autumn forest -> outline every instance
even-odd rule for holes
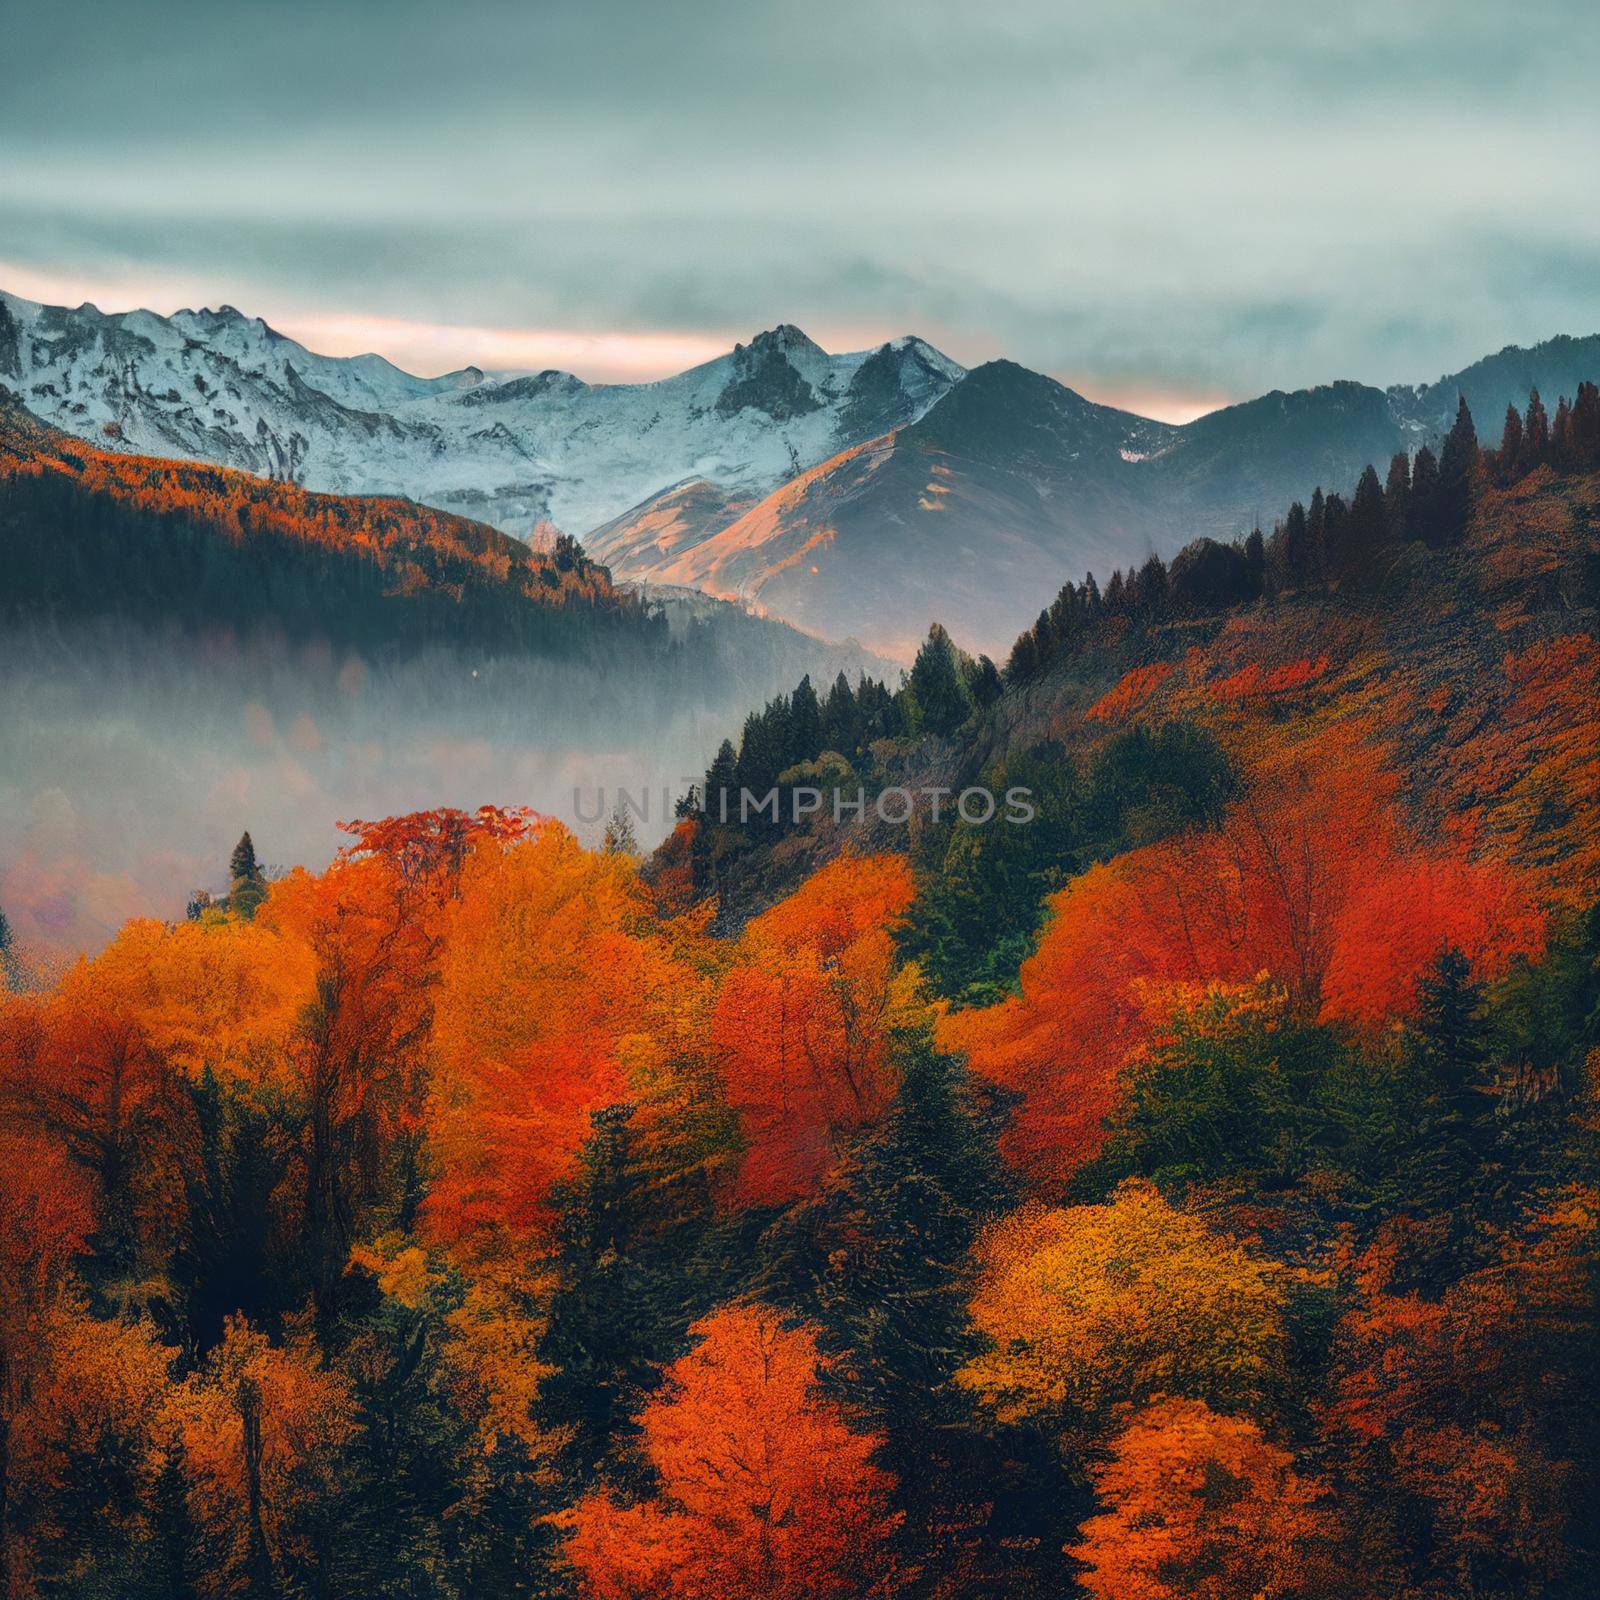
[[[595,846],[513,801],[340,822],[344,846],[330,866],[269,871],[258,821],[184,918],[131,920],[95,955],[51,967],[0,922],[0,1566],[4,1600],[1057,1600],[1584,1600],[1600,1581],[1600,395],[1588,384],[1549,415],[1537,396],[1482,436],[1464,401],[1449,436],[1290,507],[1237,544],[1207,539],[1126,572],[1073,575],[1003,662],[970,656],[936,626],[905,678],[804,679],[708,748],[663,845],[640,852],[624,818]],[[0,439],[17,608],[155,607],[174,589],[197,614],[246,619],[258,593],[352,639],[477,634],[517,650],[657,649],[665,629],[569,542],[547,553],[402,503],[334,501],[216,471],[42,443],[18,421]],[[864,816],[730,820],[720,794],[804,787],[1028,790],[1037,818],[979,825],[922,803],[907,827]],[[105,577],[140,539],[166,553],[143,587]],[[74,525],[73,561],[57,562],[41,529]]]

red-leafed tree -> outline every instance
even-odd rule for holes
[[[886,1593],[893,1586],[888,1543],[898,1520],[890,1505],[895,1480],[871,1462],[880,1440],[851,1431],[836,1405],[818,1391],[819,1359],[815,1336],[808,1328],[786,1328],[776,1313],[757,1306],[721,1310],[691,1330],[699,1343],[668,1370],[665,1388],[641,1415],[644,1449],[661,1482],[658,1498],[627,1507],[602,1494],[583,1500],[571,1514],[567,1557],[578,1570],[588,1600],[652,1600],[669,1594],[684,1600],[826,1600]]]
[[[670,1086],[671,1061],[702,1023],[703,979],[668,931],[654,921],[651,897],[625,856],[584,851],[567,830],[551,823],[508,850],[481,848],[467,864],[445,928],[432,1045],[439,1072],[429,1105],[429,1131],[441,1169],[428,1201],[427,1218],[437,1238],[454,1241],[545,1241],[552,1186],[572,1174],[594,1112],[624,1100],[660,1098]]]
[[[1289,1452],[1265,1439],[1248,1418],[1217,1414],[1198,1400],[1164,1400],[1141,1410],[1115,1441],[1106,1460],[1094,1470],[1096,1490],[1108,1509],[1083,1524],[1081,1541],[1068,1549],[1086,1568],[1079,1582],[1097,1600],[1319,1600],[1330,1594],[1359,1592],[1342,1584],[1333,1560],[1333,1526],[1317,1486],[1298,1473]]]
[[[841,1137],[882,1115],[894,1090],[887,1054],[888,1027],[897,1009],[910,1002],[911,986],[897,970],[892,930],[913,896],[909,870],[896,858],[845,858],[824,867],[796,893],[749,924],[732,968],[722,984],[711,1028],[712,1047],[747,1147],[733,1192],[736,1204],[778,1205],[812,1193],[834,1160]]]

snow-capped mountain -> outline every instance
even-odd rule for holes
[[[398,494],[475,517],[524,537],[541,521],[580,535],[674,484],[702,477],[743,495],[759,495],[842,449],[917,419],[962,376],[963,369],[918,338],[905,337],[870,351],[830,355],[794,326],[782,325],[697,368],[651,384],[591,385],[564,371],[498,380],[473,367],[437,378],[417,378],[377,356],[322,357],[230,307],[164,316],[45,306],[0,293],[0,379],[38,416],[76,435],[129,451],[211,461],[333,492]]]
[[[379,357],[324,358],[229,308],[170,316],[45,307],[0,294],[0,378],[32,412],[67,431],[120,449],[212,461],[342,494],[396,493],[527,536],[542,521],[577,535],[619,580],[691,588],[748,603],[826,637],[850,636],[903,656],[936,618],[965,643],[1000,652],[1067,578],[1172,553],[1197,535],[1234,536],[1320,485],[1349,492],[1363,466],[1442,435],[1464,393],[1486,438],[1496,436],[1507,402],[1521,407],[1535,385],[1549,401],[1600,373],[1600,337],[1554,339],[1530,349],[1509,348],[1431,384],[1380,389],[1345,381],[1243,401],[1178,427],[1097,404],[1049,378],[1003,360],[967,372],[918,338],[902,338],[873,350],[832,356],[792,325],[782,325],[697,368],[648,385],[590,385],[563,371],[497,380],[472,367],[431,380],[407,374]]]

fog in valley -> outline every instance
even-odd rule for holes
[[[130,916],[181,917],[194,889],[226,892],[229,851],[247,828],[268,871],[324,866],[347,840],[335,824],[439,806],[528,806],[569,823],[585,841],[597,844],[620,785],[649,811],[633,822],[641,847],[656,843],[671,827],[670,803],[705,766],[722,738],[736,735],[746,712],[801,677],[878,665],[850,647],[833,647],[742,615],[727,636],[677,649],[665,660],[623,653],[614,661],[539,658],[489,659],[442,649],[383,664],[317,644],[157,634],[120,622],[16,624],[0,634],[0,902],[23,952],[46,963],[102,946]]]

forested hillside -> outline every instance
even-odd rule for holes
[[[1003,664],[965,657],[936,629],[902,686],[852,675],[776,697],[719,750],[665,846],[641,864],[620,828],[595,852],[550,819],[489,807],[345,823],[347,847],[327,870],[269,877],[241,839],[226,894],[182,922],[131,921],[103,953],[43,985],[10,945],[0,1023],[5,1188],[0,1191],[0,1515],[8,1596],[571,1596],[575,1600],[1057,1599],[1132,1600],[1587,1600],[1600,1562],[1600,1465],[1592,1442],[1600,1332],[1600,642],[1600,397],[1588,385],[1551,419],[1535,403],[1484,450],[1464,404],[1448,442],[1286,511],[1272,531],[1066,586]],[[963,821],[950,796],[1028,790],[1033,819]],[[778,816],[723,820],[724,794],[777,790]],[[836,789],[866,802],[860,819],[808,806]],[[915,806],[903,826],[872,811],[896,788]]]
[[[607,637],[647,647],[665,642],[666,625],[565,538],[545,553],[489,527],[405,501],[327,496],[229,469],[114,453],[70,438],[37,421],[15,401],[0,397],[0,546],[6,562],[5,610],[12,618],[44,613],[66,620],[110,615],[140,623],[244,631],[269,627],[296,637],[407,652],[433,644],[468,645],[486,654],[523,649],[550,654],[600,648]]]

